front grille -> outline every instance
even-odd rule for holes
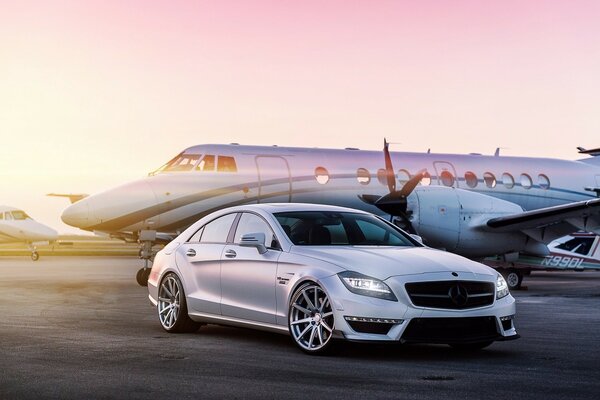
[[[466,281],[434,281],[432,282],[414,282],[405,284],[405,288],[412,302],[415,306],[446,309],[466,309],[487,306],[493,303],[495,295],[495,287],[494,283],[488,282]]]
[[[479,342],[496,339],[499,336],[496,325],[495,317],[490,316],[486,317],[446,318],[415,318],[410,321],[402,336],[402,340],[406,342],[417,343],[460,343]]]

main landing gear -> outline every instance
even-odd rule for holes
[[[527,272],[521,269],[515,268],[510,268],[506,269],[499,270],[504,277],[510,290],[518,290],[522,288],[522,284],[524,276]]]
[[[156,238],[156,231],[149,231],[145,230],[140,232],[139,238],[140,248],[139,255],[140,259],[144,260],[144,267],[139,270],[136,275],[136,279],[137,283],[141,286],[147,286],[149,277],[151,270],[151,263],[153,262],[155,254],[152,248],[155,242]]]

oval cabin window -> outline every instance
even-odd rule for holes
[[[495,175],[489,172],[485,172],[483,176],[485,183],[488,188],[495,188],[497,183],[495,176]]]
[[[371,179],[370,174],[368,170],[364,168],[359,168],[357,171],[357,180],[360,184],[364,185],[368,185],[369,184]]]
[[[477,177],[473,172],[469,171],[467,172],[466,172],[464,176],[465,180],[465,184],[466,183],[468,187],[473,188],[477,187],[478,182],[478,178]]]
[[[446,170],[443,170],[440,175],[440,179],[443,185],[448,187],[452,187],[455,183],[455,179],[452,173]]]
[[[550,181],[548,177],[544,174],[539,174],[538,177],[538,181],[540,188],[546,190],[550,188]]]
[[[508,173],[504,173],[502,176],[502,181],[504,185],[507,189],[511,189],[513,188],[515,183],[514,179],[512,175]]]
[[[526,189],[530,189],[532,186],[532,181],[531,177],[527,174],[521,174],[520,181],[522,187]]]
[[[329,179],[330,179],[328,171],[323,167],[317,167],[315,170],[315,177],[318,183],[320,184],[324,184],[328,183]]]
[[[429,186],[431,183],[431,176],[428,172],[424,172],[421,181],[420,180],[421,185],[425,186]]]

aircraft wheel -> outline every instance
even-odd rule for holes
[[[507,283],[510,290],[517,290],[521,288],[522,280],[523,282],[523,276],[522,272],[517,269],[509,269],[505,274],[505,278]]]
[[[150,273],[151,269],[149,268],[141,268],[136,274],[136,279],[137,283],[141,286],[147,286],[148,284],[148,280]]]
[[[31,253],[31,258],[33,261],[37,261],[39,258],[39,253],[35,251]]]

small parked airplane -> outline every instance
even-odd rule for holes
[[[544,257],[534,255],[522,254],[514,261],[510,263],[511,268],[507,274],[506,279],[510,288],[518,288],[524,275],[530,274],[532,270],[544,270],[548,271],[557,270],[571,270],[575,271],[594,270],[600,270],[600,236],[593,233],[583,232],[576,232],[554,240],[548,246],[549,250],[549,254]],[[496,257],[489,257],[483,263],[496,268],[506,268],[505,262],[498,262]]]
[[[161,239],[169,240],[200,218],[218,209],[235,205],[270,202],[296,202],[330,204],[360,209],[389,218],[408,231],[422,236],[426,244],[476,259],[499,254],[504,261],[515,260],[520,253],[548,255],[547,243],[577,230],[600,231],[600,199],[595,197],[600,190],[600,164],[545,158],[505,157],[496,152],[494,156],[395,152],[390,153],[388,143],[384,141],[383,153],[352,148],[332,149],[228,145],[199,145],[186,149],[147,177],[76,201],[62,213],[64,223],[86,230],[100,232],[129,241],[141,241],[141,257],[148,260],[152,258],[152,244]],[[149,270],[147,266],[138,272],[138,282],[144,284]]]
[[[31,251],[31,257],[34,262],[40,258],[35,245],[45,244],[54,241],[58,238],[57,232],[51,228],[34,220],[23,211],[14,207],[4,206],[0,206],[0,243],[27,243]]]

